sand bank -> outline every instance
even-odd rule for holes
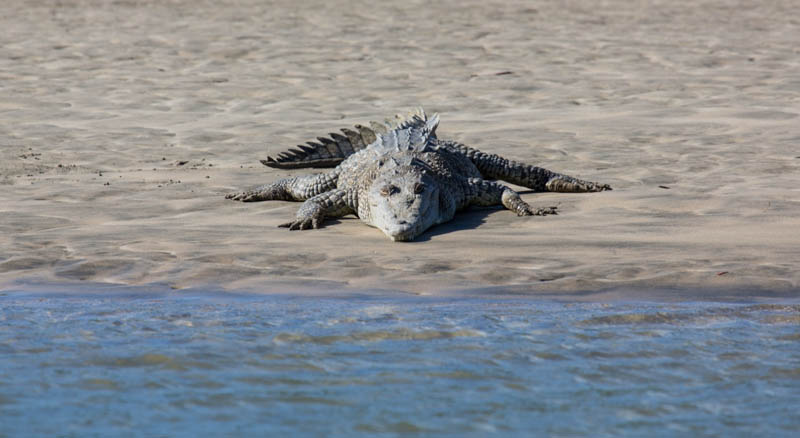
[[[742,1],[608,3],[602,8],[587,2],[426,2],[378,5],[371,2],[151,1],[85,1],[39,2],[11,0],[2,7],[0,55],[0,288],[16,291],[28,283],[162,285],[177,289],[207,287],[244,291],[373,290],[434,294],[468,291],[558,294],[580,291],[729,291],[756,296],[800,296],[800,63],[800,24],[793,1],[755,5]],[[264,168],[257,160],[328,132],[419,105],[441,114],[440,136],[579,177],[611,184],[615,191],[595,194],[523,194],[531,205],[559,205],[559,216],[520,218],[505,210],[471,210],[411,243],[393,243],[355,218],[336,220],[320,231],[289,232],[276,226],[292,217],[299,204],[279,202],[244,204],[224,200],[224,194],[298,173]]]

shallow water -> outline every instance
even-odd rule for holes
[[[24,296],[11,293],[0,298],[0,436],[365,436],[792,436],[800,426],[800,305],[755,304],[641,303],[573,304],[527,300],[471,299],[310,298],[306,297],[209,295],[183,296]]]

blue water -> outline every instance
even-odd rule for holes
[[[341,437],[422,436],[590,436],[594,437],[711,436],[794,436],[800,428],[800,304],[758,304],[640,303],[572,304],[528,300],[470,299],[311,298],[305,297],[210,295],[96,296],[24,296],[11,293],[0,297],[0,437],[44,436],[75,437],[105,436],[326,436]]]

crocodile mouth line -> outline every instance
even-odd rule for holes
[[[424,232],[429,226],[425,227],[422,219],[428,217],[432,212],[434,206],[429,206],[425,210],[411,217],[409,221],[403,221],[399,224],[407,226],[397,228],[390,233],[385,233],[394,241],[410,241],[412,240]],[[436,222],[435,221],[431,221],[431,225]]]

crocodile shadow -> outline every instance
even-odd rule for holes
[[[461,230],[474,229],[485,223],[489,214],[501,210],[505,210],[503,206],[492,207],[471,207],[458,213],[453,220],[446,223],[437,225],[432,227],[422,234],[417,237],[410,243],[419,242],[425,242],[429,241],[436,236]]]

